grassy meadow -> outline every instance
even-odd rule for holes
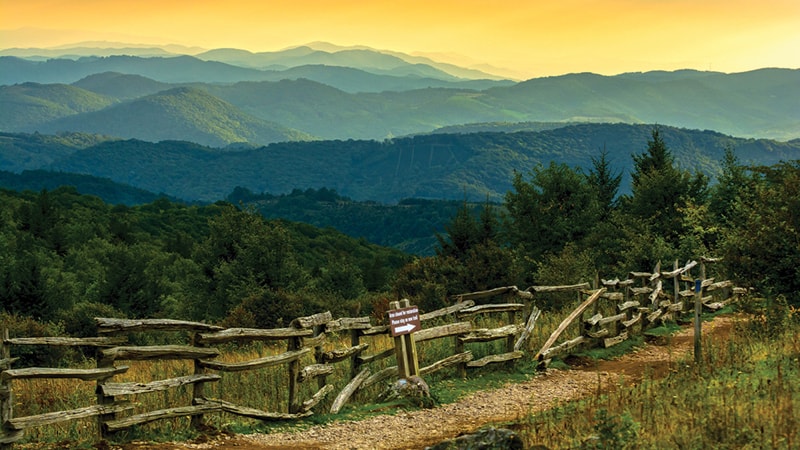
[[[749,319],[737,322],[728,339],[703,339],[703,362],[696,366],[690,354],[687,361],[676,361],[673,368],[666,377],[659,378],[646,374],[643,381],[634,385],[621,384],[612,391],[530,416],[512,426],[523,436],[528,446],[541,445],[556,449],[567,448],[611,449],[637,448],[668,449],[795,449],[800,448],[800,322],[800,312],[784,306],[765,314],[756,314]]]

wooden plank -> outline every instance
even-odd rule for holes
[[[532,291],[536,293],[544,293],[565,292],[586,290],[592,288],[588,282],[586,283],[577,284],[573,285],[551,286],[532,286],[527,289],[528,292]]]
[[[415,334],[415,341],[418,342],[444,337],[458,335],[466,333],[472,330],[472,322],[458,322],[435,327],[423,329],[416,333]]]
[[[333,385],[327,384],[320,389],[308,400],[302,403],[300,411],[301,413],[310,411],[318,404],[331,392],[335,389]]]
[[[518,359],[523,357],[523,352],[519,351],[510,352],[501,354],[490,355],[480,359],[467,362],[467,366],[472,368],[481,367],[485,366],[489,364],[509,361]]]
[[[622,312],[622,311],[626,311],[627,309],[634,308],[640,306],[640,302],[636,301],[628,301],[618,305],[618,310]]]
[[[648,294],[652,292],[654,290],[651,288],[646,286],[644,287],[633,287],[629,288],[630,291],[632,295],[639,295]]]
[[[104,422],[103,426],[110,432],[116,432],[130,427],[135,425],[139,425],[159,420],[222,411],[221,405],[209,402],[205,404],[163,409],[126,417]]]
[[[7,344],[14,345],[33,345],[56,346],[76,346],[99,347],[110,347],[126,343],[127,337],[98,337],[80,338],[58,337],[34,337],[32,338],[14,338],[3,341]]]
[[[508,303],[506,304],[489,304],[476,306],[461,310],[456,314],[459,318],[472,315],[483,313],[515,312],[520,311],[524,308],[524,304],[512,303]]]
[[[610,334],[610,332],[607,328],[603,328],[595,331],[586,331],[586,335],[591,338],[596,339],[604,338]]]
[[[630,319],[625,321],[620,322],[625,328],[629,328],[640,320],[642,316],[642,312],[638,312],[637,314]]]
[[[388,334],[390,331],[390,327],[387,325],[380,325],[378,326],[373,326],[367,329],[359,330],[360,335],[367,336],[382,334]]]
[[[549,349],[572,322],[576,319],[604,293],[606,289],[602,288],[597,290],[567,317],[551,335],[536,355],[534,359],[541,360],[544,353]]]
[[[342,318],[330,321],[325,324],[326,332],[335,332],[356,329],[367,329],[371,328],[370,317],[362,317],[358,318]]]
[[[656,309],[656,310],[649,314],[647,317],[648,322],[651,323],[655,322],[663,313],[664,312],[660,309]]]
[[[315,336],[301,338],[301,347],[320,347],[327,342],[327,335],[325,332],[321,332],[321,333]]]
[[[610,323],[611,323],[623,320],[627,317],[625,313],[621,313],[616,315],[612,316],[605,317],[599,320],[597,323],[598,326],[604,326]]]
[[[459,353],[452,355],[420,369],[420,374],[423,375],[433,373],[437,371],[463,363],[467,363],[473,359],[473,355],[471,351],[467,351],[465,352]]]
[[[451,296],[450,299],[461,302],[478,300],[506,294],[512,294],[524,299],[533,299],[533,294],[527,291],[520,290],[517,286],[507,286],[505,287],[500,287],[487,290],[455,295]]]
[[[398,373],[399,373],[398,366],[393,366],[387,367],[375,373],[370,376],[362,383],[361,388],[363,389],[391,377],[397,377]]]
[[[33,379],[42,378],[65,379],[79,379],[85,381],[94,381],[108,378],[118,374],[124,373],[128,370],[128,366],[120,366],[118,367],[83,369],[59,368],[38,368],[38,367],[8,370],[1,372],[0,377],[4,382],[16,379]]]
[[[652,275],[652,273],[648,272],[629,272],[629,278],[647,278],[649,279]]]
[[[601,298],[608,300],[615,301],[620,301],[624,300],[624,294],[621,292],[606,292],[601,295]],[[587,292],[588,295],[591,292]]]
[[[306,381],[317,377],[322,376],[330,375],[334,370],[334,366],[327,364],[312,364],[301,369],[298,374],[297,381],[302,383]]]
[[[628,337],[628,332],[626,331],[621,333],[617,336],[605,339],[603,342],[604,343],[604,347],[607,348],[620,343],[627,339]]]
[[[661,294],[663,287],[662,281],[660,280],[659,280],[656,285],[654,289],[648,298],[652,305],[656,304],[657,299],[659,294]]]
[[[240,416],[266,421],[287,420],[295,420],[311,416],[313,414],[310,410],[294,414],[288,413],[268,412],[253,408],[234,404],[220,399],[195,399],[196,406],[208,406],[222,411]]]
[[[199,344],[210,345],[235,341],[257,341],[280,340],[296,337],[305,337],[313,335],[313,331],[309,329],[286,328],[268,329],[242,328],[230,328],[212,333],[199,333],[197,341]]]
[[[319,325],[323,325],[332,320],[333,320],[332,314],[329,310],[325,312],[316,314],[309,316],[297,318],[291,322],[291,326],[297,328],[311,328]]]
[[[449,298],[462,302],[468,300],[477,300],[496,296],[505,294],[513,290],[518,290],[516,286],[508,286],[504,287],[500,287],[487,290],[455,295],[454,295]]]
[[[673,303],[667,306],[667,311],[672,312],[674,312],[683,311],[683,307],[684,307],[683,303]]]
[[[83,408],[64,411],[58,411],[37,415],[24,417],[12,418],[6,422],[5,427],[14,430],[22,430],[28,428],[49,425],[89,417],[120,412],[134,408],[129,402],[118,402],[113,405],[95,405]]]
[[[98,328],[98,333],[103,334],[125,332],[158,331],[179,331],[202,332],[219,331],[224,329],[223,327],[215,326],[197,322],[167,319],[127,319],[105,318],[95,318]]]
[[[369,377],[370,373],[369,368],[364,368],[360,373],[349,382],[337,396],[332,404],[330,411],[331,414],[337,414],[341,409],[349,400],[362,383]]]
[[[98,387],[103,395],[112,397],[126,395],[133,395],[166,390],[186,385],[202,382],[212,382],[220,380],[222,376],[215,374],[197,374],[193,375],[185,376],[162,380],[159,380],[147,383],[128,382],[116,383],[106,383]]]
[[[587,319],[583,322],[588,326],[594,326],[603,318],[602,314],[598,313]]]
[[[683,274],[691,269],[699,263],[696,261],[689,261],[686,265],[682,267],[669,272],[661,271],[661,275],[663,278],[670,279],[677,277]]]
[[[297,360],[304,355],[311,352],[311,348],[306,347],[298,350],[289,351],[276,355],[269,356],[238,363],[228,363],[212,360],[200,360],[199,363],[202,367],[227,372],[233,372],[258,369],[281,364]]]
[[[710,292],[719,289],[728,288],[733,286],[733,282],[729,280],[715,282],[706,287],[706,292]]]
[[[575,338],[567,341],[566,341],[559,345],[548,349],[541,353],[541,358],[537,357],[537,360],[541,361],[546,358],[550,358],[555,355],[560,353],[567,352],[572,349],[583,343],[587,342],[589,339],[584,336],[579,336]]]
[[[176,345],[160,345],[156,346],[131,346],[117,347],[101,350],[102,359],[111,360],[137,360],[168,359],[172,360],[187,359],[199,359],[217,357],[221,353],[215,348],[203,348],[190,346]]]
[[[321,355],[321,362],[326,363],[333,363],[341,361],[350,358],[351,356],[359,354],[365,350],[369,347],[369,343],[364,343],[352,347],[324,352]]]
[[[478,342],[486,342],[511,336],[514,336],[521,332],[522,326],[517,324],[513,324],[493,329],[474,329],[469,333],[463,336],[459,336],[458,339],[465,343]]]
[[[619,278],[616,278],[612,280],[607,280],[601,279],[601,284],[605,287],[609,288],[610,287],[616,287],[620,282]]]
[[[444,308],[420,315],[420,321],[425,321],[440,317],[446,316],[471,307],[475,305],[475,302],[471,300],[466,300]]]
[[[395,348],[391,347],[379,353],[367,356],[363,356],[359,355],[358,358],[359,364],[365,364],[380,360],[389,357],[393,356],[395,353]]]
[[[532,332],[535,326],[536,321],[537,321],[541,314],[541,312],[535,305],[527,321],[526,325],[517,341],[514,346],[514,351],[520,351]]]

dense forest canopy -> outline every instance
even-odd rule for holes
[[[190,206],[163,198],[138,206],[112,205],[68,187],[32,192],[0,191],[0,293],[5,323],[25,324],[31,319],[76,336],[91,333],[93,316],[163,317],[201,320],[233,326],[273,327],[302,315],[330,310],[336,315],[381,314],[390,299],[408,297],[426,311],[448,304],[451,295],[507,285],[564,284],[621,276],[632,270],[649,270],[658,262],[684,261],[708,254],[724,258],[713,270],[763,294],[800,306],[800,202],[800,163],[795,161],[766,166],[742,165],[731,147],[720,162],[724,170],[713,184],[701,173],[680,168],[656,127],[642,152],[631,155],[636,167],[632,192],[619,195],[620,174],[610,169],[602,151],[588,171],[553,162],[516,174],[502,204],[461,202],[437,237],[436,255],[418,257],[344,236],[333,229],[263,217],[254,208],[221,202],[205,206]],[[309,197],[334,204],[342,199],[333,190],[323,189],[292,193],[293,198]],[[281,197],[237,191],[239,201],[281,201]]]

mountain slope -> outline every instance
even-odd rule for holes
[[[35,129],[37,125],[63,117],[102,109],[115,103],[116,99],[68,85],[56,84],[25,83],[11,86],[0,86],[0,131],[18,131]]]
[[[153,141],[172,140],[185,140],[216,147],[238,142],[265,144],[280,141],[313,139],[310,135],[249,116],[231,105],[199,89],[182,87],[169,90],[113,106],[103,110],[68,117],[39,126],[41,132],[77,131]]]
[[[115,72],[103,72],[105,73],[94,74],[72,83],[72,85],[92,92],[122,100],[133,99],[166,90],[174,86],[156,81],[142,76],[136,75],[123,74]]]
[[[392,203],[404,198],[463,199],[465,195],[474,201],[500,200],[510,188],[514,171],[526,173],[538,164],[548,164],[552,161],[587,169],[602,147],[607,149],[613,170],[624,173],[623,190],[629,189],[629,172],[632,167],[632,154],[644,151],[654,125],[583,124],[535,132],[466,134],[462,135],[429,135],[383,141],[340,141],[284,142],[260,148],[237,151],[222,151],[183,142],[165,142],[158,144],[136,141],[109,142],[75,152],[42,168],[95,175],[148,190],[190,200],[214,201],[224,198],[238,186],[257,192],[279,194],[301,189],[326,187],[355,200],[372,200]],[[733,146],[743,163],[772,164],[781,160],[800,159],[800,140],[784,143],[774,141],[739,139],[713,132],[662,127],[662,135],[681,166],[714,175],[718,169],[726,146]]]

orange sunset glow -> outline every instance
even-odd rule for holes
[[[272,51],[320,40],[344,46],[363,45],[378,49],[427,54],[462,65],[486,63],[523,78],[582,71],[611,74],[631,71],[693,69],[735,72],[765,67],[800,68],[800,3],[796,0],[725,1],[711,0],[628,0],[502,1],[468,0],[378,2],[353,0],[343,1],[304,0],[234,1],[183,0],[171,1],[133,0],[111,1],[86,0],[1,0],[0,5],[0,48],[61,46],[86,41],[106,41],[148,44],[179,44],[205,49],[232,47],[255,51]]]

